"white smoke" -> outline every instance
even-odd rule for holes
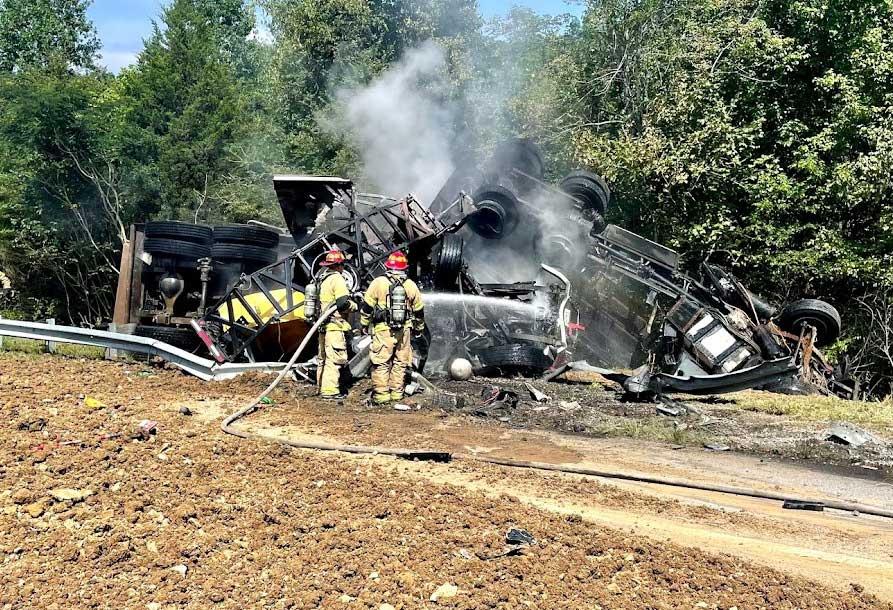
[[[337,126],[339,131],[354,141],[362,160],[364,177],[383,193],[395,196],[412,193],[425,205],[430,203],[453,170],[450,148],[450,128],[453,117],[448,105],[445,101],[448,87],[446,58],[443,49],[431,40],[408,52],[400,61],[365,87],[339,90],[336,95],[346,124]]]

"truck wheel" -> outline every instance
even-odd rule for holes
[[[147,238],[144,242],[143,250],[154,255],[168,255],[180,259],[186,259],[191,264],[195,263],[198,259],[209,257],[211,253],[211,248],[206,245],[192,242],[172,239],[160,238]]]
[[[222,225],[213,227],[213,239],[215,243],[239,243],[269,248],[276,247],[279,242],[279,235],[274,231],[261,227],[250,225],[242,225],[233,224],[229,225]]]
[[[483,375],[495,373],[508,374],[514,373],[531,374],[540,374],[551,366],[552,362],[543,352],[541,347],[523,343],[515,343],[506,345],[500,345],[482,349],[475,354],[481,363],[481,368],[475,372]]]
[[[602,177],[588,171],[578,170],[569,174],[560,182],[559,187],[562,191],[575,198],[586,207],[595,210],[601,217],[605,215],[611,196],[610,190]]]
[[[212,229],[206,226],[198,225],[175,221],[153,221],[145,223],[145,234],[147,238],[157,238],[189,242],[205,245],[210,244],[212,239]]]
[[[455,286],[458,280],[463,264],[464,239],[460,236],[454,235],[448,235],[442,241],[437,260],[437,265],[434,274],[434,279],[435,285],[439,288],[450,288]]]
[[[215,260],[219,261],[242,262],[259,263],[263,265],[271,264],[276,261],[278,257],[276,251],[272,249],[243,244],[239,244],[215,243],[211,248],[211,257]]]
[[[137,325],[135,331],[135,335],[161,341],[168,344],[190,352],[193,352],[201,346],[201,341],[194,331],[188,328],[182,328],[170,326],[150,325]]]
[[[519,223],[520,206],[514,194],[506,188],[496,185],[485,185],[474,195],[473,199],[478,209],[469,219],[469,226],[479,235],[488,239],[501,239],[511,234]]]
[[[833,343],[840,335],[842,323],[840,314],[835,307],[824,301],[816,299],[801,299],[784,307],[778,321],[779,325],[782,329],[795,334],[799,334],[803,325],[810,325],[817,329],[816,344],[821,347]]]

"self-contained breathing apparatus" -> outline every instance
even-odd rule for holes
[[[319,291],[319,282],[314,278],[314,281],[310,283],[305,287],[304,296],[304,317],[309,322],[315,321],[320,314]]]
[[[400,279],[387,277],[390,284],[388,293],[386,307],[376,305],[372,315],[373,324],[384,323],[393,329],[403,327],[411,313],[407,308],[406,304],[407,298],[407,293],[404,286],[405,278]]]

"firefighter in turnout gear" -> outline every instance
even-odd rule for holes
[[[424,312],[421,292],[415,282],[406,277],[408,262],[404,253],[397,251],[390,255],[385,264],[386,274],[374,279],[365,293],[361,309],[361,326],[364,332],[368,331],[371,324],[372,340],[370,351],[372,365],[373,403],[382,404],[403,399],[407,371],[412,363],[411,334],[424,332]]]
[[[345,397],[340,388],[340,378],[341,368],[348,363],[347,335],[352,329],[347,317],[351,311],[356,311],[356,304],[351,300],[346,282],[342,273],[345,257],[341,250],[333,249],[327,253],[324,261],[319,264],[324,268],[317,280],[319,311],[325,311],[334,304],[337,310],[328,320],[324,327],[320,329],[319,342],[317,379],[320,396],[325,399],[339,399]]]

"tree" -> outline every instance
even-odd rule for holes
[[[86,13],[90,0],[0,0],[0,72],[15,72],[34,69],[45,70],[53,67],[65,69],[86,70],[94,67],[94,60],[100,45],[95,29],[88,19]]]
[[[252,63],[250,34],[254,25],[254,17],[249,5],[241,0],[177,0],[165,8],[135,67],[121,75],[128,104],[126,157],[131,161],[128,168],[130,193],[145,216],[158,214],[172,218],[195,219],[197,208],[202,218],[214,217],[211,193],[232,168],[228,147],[245,135],[243,130],[249,119],[250,86],[256,67]]]
[[[22,298],[18,306],[30,316],[66,314],[71,322],[94,324],[110,313],[119,247],[125,238],[122,228],[133,220],[132,211],[125,205],[118,190],[118,171],[116,161],[108,156],[117,110],[114,79],[103,73],[81,76],[64,73],[49,74],[33,71],[0,78],[0,220],[0,267],[9,275]]]
[[[893,92],[893,49],[880,41],[893,24],[893,6],[873,0],[853,2],[758,3],[748,0],[670,2],[659,0],[630,5],[622,2],[592,3],[569,71],[560,77],[576,84],[578,127],[575,131],[578,159],[608,176],[618,197],[617,211],[629,223],[699,259],[714,249],[728,249],[737,257],[740,272],[780,296],[810,293],[842,303],[878,283],[893,283],[889,265],[891,246],[891,142],[890,97]],[[591,49],[607,50],[593,55]]]
[[[269,14],[276,43],[273,71],[274,114],[285,137],[288,164],[309,173],[356,174],[357,155],[348,142],[320,125],[320,118],[337,121],[339,117],[331,115],[334,94],[337,90],[365,84],[400,58],[408,50],[431,38],[447,49],[458,96],[470,61],[467,48],[480,31],[480,21],[475,0],[373,0],[369,2],[353,0],[265,0],[262,4]]]

